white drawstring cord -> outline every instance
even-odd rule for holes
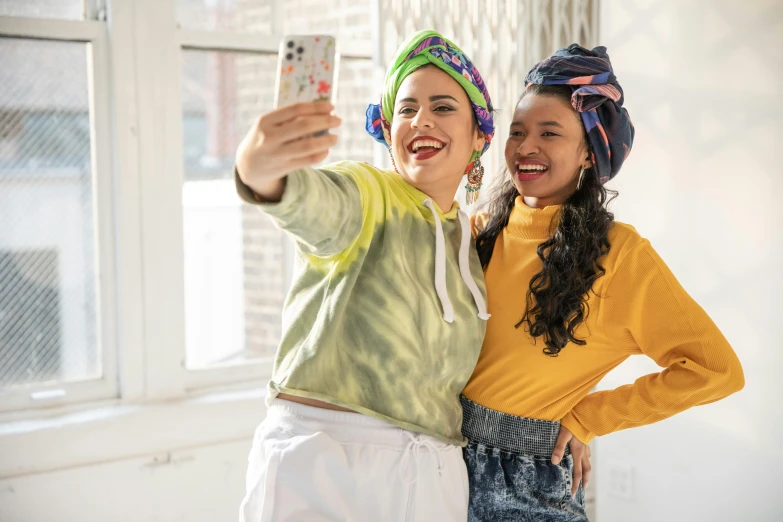
[[[469,218],[460,209],[457,212],[461,227],[461,242],[459,252],[459,267],[462,278],[465,284],[471,293],[475,304],[478,310],[478,317],[483,320],[488,320],[490,316],[487,310],[487,306],[470,272],[469,263],[469,254],[471,235]]]
[[[436,232],[435,267],[435,271],[434,282],[436,291],[442,307],[444,320],[449,323],[454,322],[454,309],[448,295],[446,281],[446,268],[445,241],[441,222],[433,203],[432,199],[427,199],[423,203],[432,213],[435,223]]]
[[[420,447],[425,447],[435,454],[437,462],[439,476],[442,475],[442,471],[444,466],[443,459],[440,451],[432,441],[420,435],[415,435],[405,430],[401,430],[410,440],[404,450],[403,460],[400,465],[399,471],[401,479],[407,484],[414,484],[418,479],[419,470],[418,459],[418,455]],[[413,467],[410,463],[412,459],[415,470],[413,480],[407,480],[403,475],[403,463],[407,463],[408,468]]]

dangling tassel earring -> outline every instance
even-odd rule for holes
[[[484,168],[479,158],[477,158],[472,165],[472,166],[467,173],[467,182],[465,186],[466,192],[466,204],[470,205],[476,202],[479,198],[482,185],[482,181],[484,173]]]
[[[399,172],[396,166],[391,148],[389,148],[389,154],[391,162],[392,165],[396,173],[397,172],[399,175]]]

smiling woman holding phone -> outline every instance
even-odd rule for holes
[[[468,484],[462,453],[462,411],[459,398],[478,358],[488,316],[481,266],[472,243],[469,221],[453,198],[464,174],[469,174],[471,192],[477,191],[482,170],[479,158],[488,147],[494,131],[489,96],[479,73],[460,49],[434,31],[424,31],[403,44],[387,74],[382,102],[369,108],[367,128],[374,138],[389,146],[395,170],[387,171],[350,160],[314,170],[338,139],[332,134],[314,135],[341,125],[328,101],[283,106],[260,117],[237,151],[236,178],[239,195],[268,215],[295,240],[297,254],[293,283],[283,311],[284,330],[269,388],[268,414],[256,433],[249,459],[246,496],[240,510],[240,521],[283,520],[463,521],[467,518]]]

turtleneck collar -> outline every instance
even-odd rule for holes
[[[540,209],[527,206],[524,201],[522,196],[517,196],[514,207],[510,215],[507,230],[514,235],[526,239],[544,240],[549,238],[553,229],[552,220],[561,209],[561,205],[554,205],[545,207]]]

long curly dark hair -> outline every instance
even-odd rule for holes
[[[596,280],[606,273],[600,261],[610,250],[608,235],[615,217],[606,207],[617,194],[600,183],[594,168],[586,169],[580,188],[563,203],[560,213],[553,218],[551,237],[538,246],[537,253],[543,264],[542,269],[531,280],[527,291],[526,308],[516,327],[525,326],[534,339],[543,338],[545,345],[542,353],[555,357],[569,342],[585,346],[586,341],[575,336],[575,330],[589,315],[588,297]],[[489,264],[497,237],[507,225],[518,193],[508,174],[495,189],[485,208],[488,218],[486,225],[478,234],[476,243],[482,265],[485,269]],[[531,85],[521,97],[534,94],[560,97],[570,104],[571,88],[567,86],[547,86]],[[582,144],[589,150],[586,133]]]

